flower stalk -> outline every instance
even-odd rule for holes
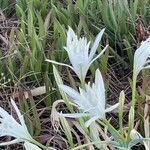
[[[57,150],[55,149],[54,148],[45,146],[37,141],[33,139],[32,142],[34,144],[38,146],[44,150]]]
[[[135,75],[133,75],[133,79],[132,90],[132,98],[131,105],[134,109],[135,106],[136,100],[136,84],[137,76]]]

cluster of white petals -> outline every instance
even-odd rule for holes
[[[66,117],[76,118],[80,117],[85,116],[90,116],[90,118],[85,124],[86,128],[87,127],[95,120],[105,118],[105,113],[111,111],[120,105],[118,103],[108,108],[105,108],[106,103],[105,92],[104,84],[102,76],[99,70],[97,68],[95,76],[95,83],[93,83],[91,87],[90,82],[89,83],[85,85],[85,89],[79,88],[79,93],[70,87],[65,85],[60,85],[59,87],[65,92],[69,95],[82,111],[82,113],[63,114],[60,114]]]
[[[52,60],[46,59],[46,61],[56,64],[63,65],[69,67],[76,73],[80,80],[84,81],[88,70],[90,66],[96,59],[100,57],[107,48],[107,45],[94,59],[94,56],[98,47],[105,29],[101,30],[101,31],[97,36],[93,45],[90,50],[90,41],[89,43],[85,37],[83,37],[78,39],[77,35],[76,35],[72,29],[72,28],[69,27],[67,34],[67,42],[65,47],[63,48],[67,51],[69,59],[72,65],[72,66],[65,64],[57,62]]]
[[[105,114],[113,110],[118,107],[119,103],[113,105],[106,109],[106,102],[104,82],[100,71],[97,68],[95,75],[95,83],[91,84],[90,82],[84,85],[84,88],[79,88],[79,92],[70,87],[65,85],[59,85],[59,88],[70,96],[75,104],[76,104],[80,111],[79,113],[63,114],[59,114],[65,117],[77,118],[82,117],[89,117],[85,124],[86,127],[90,126],[92,122],[96,121],[97,119],[101,119],[105,118]],[[94,56],[98,47],[105,29],[104,29],[98,34],[92,47],[90,49],[90,44],[85,37],[79,38],[77,36],[71,28],[69,27],[67,34],[67,42],[64,48],[67,51],[69,59],[72,65],[72,66],[51,60],[45,60],[53,63],[70,67],[77,75],[81,81],[85,81],[86,74],[91,64],[98,58],[102,55],[105,50],[106,50],[107,46],[95,57]],[[0,146],[3,146],[17,143],[22,142],[24,143],[24,147],[28,150],[42,150],[38,146],[34,145],[34,140],[29,133],[25,123],[25,121],[14,101],[11,98],[11,103],[15,110],[18,117],[18,121],[15,120],[12,115],[11,115],[0,106],[0,136],[10,136],[16,139],[6,142],[0,142]],[[133,77],[137,77],[140,71],[145,68],[150,68],[150,36],[146,41],[142,42],[140,47],[136,51],[134,55]],[[138,139],[143,138],[137,131],[133,129],[130,134],[131,139]],[[147,146],[144,142],[145,147]]]
[[[150,36],[148,39],[142,42],[140,47],[135,51],[134,58],[134,63],[133,72],[133,76],[134,76],[136,77],[142,69],[146,68],[150,68]]]
[[[14,119],[12,115],[11,115],[1,107],[0,108],[0,136],[8,136],[13,137],[16,139],[6,142],[4,142],[0,143],[0,146],[3,146],[17,143],[21,142],[25,142],[27,146],[25,146],[27,150],[32,150],[28,148],[27,149],[28,145],[33,145],[33,147],[35,147],[34,144],[31,144],[33,140],[33,139],[29,133],[25,123],[24,119],[14,101],[11,98],[11,103],[15,110],[18,117],[20,123],[19,123]]]

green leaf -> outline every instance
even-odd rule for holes
[[[61,116],[60,118],[62,126],[63,126],[64,132],[67,137],[70,147],[73,148],[75,147],[73,142],[73,138],[69,125],[67,121],[64,117]]]
[[[129,119],[128,124],[128,133],[127,140],[129,143],[130,139],[130,133],[131,131],[134,127],[134,108],[131,106],[129,113],[129,117],[128,121]]]
[[[41,125],[39,116],[37,111],[35,102],[32,96],[31,92],[28,92],[30,103],[31,108],[34,119],[33,117],[34,122],[33,120],[34,124],[34,135],[37,136],[40,134],[41,130]]]
[[[122,91],[120,92],[119,101],[119,127],[122,134],[123,136],[123,119],[124,105],[125,99],[125,95],[124,91]]]
[[[57,83],[57,86],[61,85],[62,83],[63,85],[63,82],[55,66],[53,64],[53,71],[56,83]],[[70,102],[66,93],[61,90],[60,91],[61,95],[67,106],[70,111],[72,112],[72,105],[71,107]]]

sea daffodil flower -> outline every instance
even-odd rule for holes
[[[60,89],[67,93],[70,97],[72,97],[74,103],[76,103],[80,110],[81,109],[83,112],[81,113],[63,114],[60,115],[63,115],[65,117],[77,118],[85,116],[90,116],[90,118],[85,124],[86,128],[87,127],[95,120],[105,118],[105,113],[109,112],[118,107],[119,104],[118,103],[110,107],[105,109],[106,101],[105,95],[105,91],[103,79],[101,74],[99,70],[97,68],[95,78],[95,83],[92,84],[92,86],[90,86],[90,82],[87,84],[85,84],[85,89],[79,88],[79,93],[75,90],[68,86],[64,85],[59,85]]]
[[[14,119],[12,115],[11,115],[7,112],[1,107],[0,108],[0,136],[10,136],[15,138],[17,138],[8,142],[2,142],[1,141],[0,146],[3,146],[17,143],[22,142],[30,142],[32,143],[34,141],[35,143],[35,141],[31,136],[29,133],[25,123],[24,119],[14,101],[11,98],[11,103],[14,108],[19,119],[19,123]],[[24,144],[27,145],[27,146],[32,144],[30,144]]]
[[[148,39],[142,42],[140,47],[135,51],[134,58],[133,74],[133,79],[132,94],[132,100],[131,102],[133,108],[134,106],[136,101],[135,97],[136,89],[136,83],[137,77],[141,70],[143,69],[150,68],[150,36]]]
[[[67,51],[69,59],[72,65],[72,66],[62,63],[57,62],[52,60],[46,59],[46,61],[50,62],[55,64],[62,65],[66,66],[70,68],[76,73],[80,80],[80,81],[84,81],[88,70],[90,66],[96,59],[100,57],[107,48],[107,46],[102,50],[100,54],[99,54],[94,58],[93,58],[95,54],[100,42],[105,29],[102,29],[101,32],[97,35],[94,43],[91,49],[90,48],[90,42],[87,42],[87,39],[84,37],[78,39],[77,35],[74,32],[70,26],[67,33],[67,42],[65,47],[63,48]]]
[[[134,58],[134,63],[133,72],[133,76],[136,78],[140,71],[145,68],[150,68],[150,36],[148,39],[142,42],[140,47],[135,51]]]

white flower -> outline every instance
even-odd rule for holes
[[[13,140],[8,142],[4,142],[0,143],[0,146],[3,146],[17,143],[21,142],[30,141],[32,142],[32,138],[28,131],[26,126],[25,123],[24,119],[16,105],[14,101],[11,98],[11,103],[13,106],[16,112],[19,119],[19,123],[11,116],[13,115],[11,115],[2,108],[0,106],[0,136],[10,136],[15,138],[17,138]]]
[[[133,76],[134,76],[136,77],[142,69],[146,68],[150,68],[150,36],[146,41],[142,42],[140,47],[135,51],[134,58],[134,63]]]
[[[63,48],[67,51],[69,57],[70,63],[71,61],[72,66],[65,64],[61,63],[51,60],[46,59],[46,61],[57,64],[66,66],[71,68],[77,75],[81,81],[84,81],[85,78],[88,70],[90,66],[96,59],[100,57],[107,48],[107,46],[102,50],[100,54],[99,54],[94,58],[93,58],[99,45],[99,41],[100,42],[105,29],[101,30],[102,31],[98,34],[92,47],[90,51],[90,42],[87,42],[87,39],[84,37],[78,39],[77,35],[74,32],[70,26],[67,33],[67,42],[66,47]]]
[[[139,132],[138,132],[134,129],[132,129],[130,133],[130,138],[133,139],[138,139],[142,138],[142,137]]]
[[[132,140],[143,139],[142,135],[136,130],[134,129],[132,129],[130,133],[130,137]],[[142,140],[146,150],[149,150],[147,143],[143,140]]]
[[[42,149],[35,145],[31,143],[26,141],[24,144],[24,146],[26,149],[27,150],[42,150]]]
[[[69,87],[65,85],[60,85],[59,87],[71,97],[73,98],[73,100],[83,112],[83,113],[64,114],[61,114],[65,117],[77,118],[79,117],[86,116],[90,116],[91,118],[87,121],[85,125],[88,127],[91,123],[99,118],[101,118],[99,119],[105,118],[105,113],[111,111],[117,107],[118,107],[118,103],[110,107],[105,109],[106,101],[105,96],[105,92],[104,83],[102,77],[102,76],[99,70],[97,68],[95,78],[95,83],[92,84],[92,88],[90,85],[90,81],[89,83],[85,85],[85,89],[79,88],[80,93],[79,93],[70,87]]]

